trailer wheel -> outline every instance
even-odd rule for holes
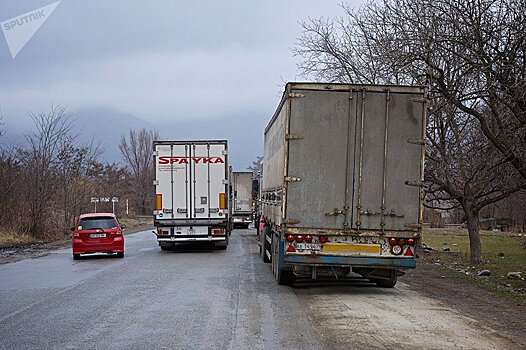
[[[293,272],[292,269],[286,268],[278,268],[276,274],[276,281],[277,281],[279,285],[291,286],[295,283],[296,277]]]
[[[267,251],[271,254],[272,254],[271,250],[270,245],[267,240],[267,234],[270,230],[268,226],[264,225],[262,232],[262,248],[261,252],[263,261],[265,263],[270,263],[272,259],[268,257],[267,252]]]
[[[378,287],[385,288],[392,288],[396,285],[397,281],[397,277],[396,272],[395,270],[392,270],[389,277],[386,279],[375,279],[373,280],[376,284]]]
[[[215,245],[216,249],[221,250],[226,250],[228,246],[229,240],[229,235],[226,235],[224,245],[222,241],[221,244],[217,244]]]

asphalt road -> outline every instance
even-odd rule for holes
[[[0,349],[358,349],[443,348],[507,348],[490,329],[473,329],[471,320],[400,283],[393,289],[381,289],[366,283],[301,283],[293,288],[277,285],[273,279],[269,264],[263,264],[259,256],[254,230],[234,230],[227,251],[207,249],[182,249],[172,252],[160,251],[150,230],[125,236],[125,259],[96,256],[73,262],[70,249],[55,250],[43,257],[18,261],[0,266]]]

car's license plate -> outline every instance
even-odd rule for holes
[[[321,246],[320,244],[310,243],[297,243],[296,245],[296,249],[301,250],[321,250]]]
[[[106,234],[104,233],[100,234],[90,234],[90,238],[105,238],[106,236]]]

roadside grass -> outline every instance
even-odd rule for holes
[[[5,230],[7,231],[0,231],[0,248],[18,247],[19,246],[34,244],[38,243],[42,243],[42,241],[29,235],[15,232],[16,231]]]
[[[526,236],[512,233],[481,231],[481,240],[484,264],[478,265],[470,264],[469,241],[467,229],[424,229],[422,243],[434,249],[429,253],[422,253],[424,259],[446,268],[451,276],[459,277],[478,284],[500,296],[515,302],[526,305],[526,281],[507,278],[507,272],[521,272],[523,277],[526,277]],[[476,273],[486,268],[492,272],[489,277],[478,277]],[[448,247],[451,251],[442,251]]]
[[[148,226],[153,226],[153,219],[149,222],[140,221],[136,219],[128,218],[119,218],[119,222],[126,225],[126,229],[130,229],[138,227],[147,225]]]

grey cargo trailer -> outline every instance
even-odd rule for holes
[[[262,214],[265,225],[261,236],[262,256],[264,261],[273,263],[274,274],[279,284],[293,284],[296,277],[316,278],[323,275],[341,278],[356,272],[381,286],[392,287],[403,270],[415,267],[416,250],[421,236],[422,210],[422,188],[425,144],[426,108],[426,88],[417,86],[385,86],[311,83],[288,83],[278,108],[265,130],[264,147],[263,183],[261,192]]]
[[[247,228],[252,221],[253,198],[252,197],[253,176],[252,172],[233,172],[231,183],[232,183],[232,221],[234,226],[241,226]]]

